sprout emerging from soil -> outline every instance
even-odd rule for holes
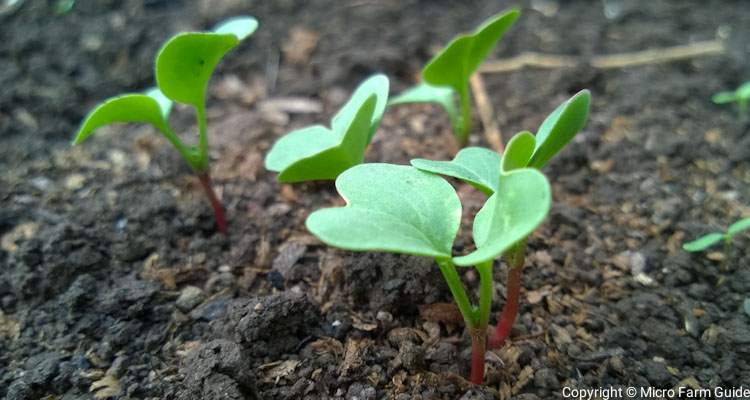
[[[349,168],[363,162],[365,151],[377,129],[387,104],[389,81],[385,75],[375,75],[364,82],[356,89],[350,99],[332,119],[330,129],[321,125],[316,125],[293,131],[278,140],[266,156],[265,165],[268,170],[279,172],[277,179],[281,182],[297,182],[315,180],[332,180]]]
[[[207,127],[205,111],[205,98],[208,82],[216,66],[223,56],[256,30],[258,25],[257,21],[251,17],[235,17],[220,24],[211,32],[191,32],[178,34],[165,43],[157,55],[155,72],[158,87],[141,94],[126,94],[110,98],[90,112],[83,122],[73,142],[74,145],[83,142],[99,128],[108,124],[140,122],[152,124],[175,148],[197,175],[213,208],[217,229],[225,234],[227,226],[223,209],[211,185],[208,151]],[[174,101],[190,105],[194,108],[199,129],[199,141],[197,146],[186,145],[170,128],[168,118]]]
[[[471,382],[481,384],[483,380],[487,330],[493,294],[492,264],[495,258],[518,244],[541,223],[548,213],[551,202],[550,186],[544,175],[534,169],[522,168],[503,175],[499,183],[503,190],[493,194],[474,218],[473,236],[478,249],[467,255],[453,258],[452,248],[461,220],[461,203],[453,187],[441,177],[408,166],[372,163],[355,166],[341,174],[336,180],[336,188],[347,203],[346,207],[327,208],[316,211],[307,218],[306,225],[310,231],[328,245],[353,251],[381,251],[431,257],[435,259],[459,308],[472,339]],[[480,277],[480,290],[478,306],[471,304],[455,266],[476,267]]]
[[[734,103],[737,109],[739,115],[742,120],[746,120],[747,118],[748,107],[750,106],[750,82],[746,82],[733,91],[724,91],[717,93],[712,96],[712,101],[716,104],[725,104]]]
[[[590,101],[590,92],[584,89],[556,108],[542,123],[535,136],[529,132],[520,132],[509,141],[501,160],[498,154],[488,149],[476,148],[468,148],[463,150],[451,161],[412,160],[412,165],[421,170],[457,178],[474,186],[483,192],[491,196],[487,203],[493,202],[496,195],[505,193],[513,188],[505,187],[506,181],[503,177],[516,171],[529,168],[540,169],[556,154],[563,149],[584,126],[588,116]],[[498,320],[494,335],[490,338],[490,346],[494,348],[502,345],[508,337],[518,312],[521,273],[525,263],[526,244],[527,238],[525,236],[503,251],[508,266],[507,293],[506,302]],[[482,248],[477,241],[476,220],[480,219],[481,210],[475,220],[475,239],[478,249]],[[498,181],[497,176],[502,176]]]
[[[427,102],[440,104],[447,112],[451,121],[455,135],[460,146],[464,146],[471,131],[471,105],[469,79],[483,61],[488,56],[505,33],[515,22],[521,13],[517,10],[513,9],[491,17],[471,33],[461,35],[453,39],[441,52],[434,56],[422,70],[423,83],[403,93],[391,101],[390,105]],[[459,102],[457,107],[454,98],[454,94],[458,94]]]
[[[723,242],[727,253],[730,248],[734,237],[741,232],[750,229],[750,218],[745,218],[736,222],[729,226],[726,232],[712,232],[690,242],[683,244],[683,250],[690,252],[701,252],[718,243]]]

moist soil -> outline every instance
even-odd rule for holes
[[[653,65],[603,70],[588,67],[522,70],[482,75],[504,136],[536,127],[555,106],[583,87],[593,90],[592,116],[583,132],[545,170],[553,183],[554,204],[550,217],[530,239],[519,316],[508,344],[487,354],[486,386],[474,386],[466,381],[470,343],[434,261],[418,257],[344,252],[326,247],[304,230],[304,217],[317,208],[343,204],[331,182],[280,185],[261,163],[272,142],[293,128],[327,121],[360,81],[377,71],[389,75],[393,94],[415,83],[421,65],[446,41],[508,5],[492,1],[453,2],[447,1],[128,1],[78,1],[70,12],[56,13],[55,2],[23,2],[17,10],[0,15],[0,204],[0,396],[9,399],[532,399],[561,398],[561,387],[750,387],[750,318],[741,305],[750,294],[750,239],[738,238],[733,249],[690,255],[679,248],[684,241],[723,227],[750,212],[750,133],[731,108],[711,105],[710,95],[749,79],[750,8],[740,1],[535,1],[518,4],[524,13],[493,55],[498,58],[534,51],[582,58],[722,38],[727,45],[724,54]],[[229,216],[229,234],[218,234],[200,186],[174,150],[148,126],[107,128],[83,146],[68,146],[79,120],[100,100],[123,91],[139,91],[153,84],[153,56],[165,39],[177,31],[206,28],[226,17],[242,13],[256,15],[262,24],[257,33],[226,57],[211,84],[208,105],[213,180]],[[456,150],[445,115],[430,105],[388,109],[366,161],[406,163],[412,158],[450,159]],[[453,181],[464,204],[464,220],[455,253],[470,251],[470,220],[485,198],[468,186]],[[191,138],[196,130],[190,111],[178,108],[172,124]],[[496,263],[495,313],[505,301],[505,264]],[[477,275],[469,269],[462,274],[468,288],[477,289]],[[478,120],[471,144],[485,145]]]

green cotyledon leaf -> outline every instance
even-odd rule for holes
[[[697,252],[705,250],[709,247],[714,245],[725,239],[725,234],[717,232],[713,232],[703,236],[693,241],[683,244],[683,250],[690,252]]]
[[[516,169],[525,168],[528,164],[533,154],[535,147],[535,136],[526,130],[513,136],[506,146],[503,156],[503,160],[501,166],[501,172],[506,173]]]
[[[452,127],[455,132],[460,128],[460,112],[455,97],[455,90],[446,86],[434,86],[426,83],[422,83],[405,91],[392,99],[388,103],[389,106],[416,103],[434,103],[440,105],[448,115]]]
[[[277,179],[281,182],[297,182],[313,180],[333,180],[346,169],[363,161],[366,148],[370,141],[372,133],[376,130],[385,108],[388,91],[388,79],[383,75],[376,75],[363,82],[355,91],[351,98],[334,117],[331,123],[332,129],[317,125],[296,130],[280,138],[272,147],[265,159],[265,165],[268,170],[279,172]],[[364,94],[370,95],[363,99]]]
[[[475,265],[492,260],[498,257],[516,243],[525,238],[545,220],[551,206],[551,190],[547,178],[538,170],[530,168],[523,168],[501,175],[500,184],[501,190],[491,196],[477,214],[474,220],[473,229],[473,238],[477,249],[468,255],[452,258],[455,264],[461,266],[468,266]]]
[[[536,148],[527,166],[539,169],[545,166],[548,161],[571,141],[576,134],[583,128],[587,120],[590,102],[590,92],[587,90],[582,90],[565,102],[560,105],[544,120],[536,135]]]
[[[75,137],[73,144],[80,144],[93,134],[95,130],[103,126],[116,123],[129,123],[138,122],[151,124],[161,131],[164,132],[168,130],[159,102],[152,97],[144,94],[126,94],[111,98],[105,101],[92,110],[83,121]]]
[[[357,87],[348,101],[331,120],[332,131],[343,134],[362,105],[370,96],[376,95],[376,105],[372,116],[367,143],[371,141],[379,125],[388,102],[389,82],[388,78],[382,74],[378,74],[369,78]]]
[[[438,176],[407,166],[377,163],[369,163],[356,166],[344,172],[336,180],[337,190],[347,203],[345,207],[327,208],[313,212],[306,220],[308,230],[326,244],[343,249],[359,251],[379,251],[445,258],[450,257],[453,243],[459,227],[461,216],[461,204],[452,186],[446,181]]]
[[[519,10],[513,9],[506,12],[498,14],[490,18],[471,33],[458,36],[454,39],[424,67],[422,74],[425,82],[435,86],[449,86],[459,92],[466,86],[470,76],[474,73],[481,63],[489,54],[503,35],[514,23],[520,15]]]
[[[736,222],[729,226],[727,233],[730,237],[735,235],[745,230],[750,229],[750,218],[745,218]]]
[[[259,24],[255,18],[248,16],[237,16],[223,21],[213,28],[213,32],[219,34],[234,34],[238,40],[242,40],[254,33],[257,29]]]
[[[452,161],[436,161],[424,159],[414,159],[410,161],[412,165],[420,170],[437,174],[454,177],[468,183],[489,196],[498,190],[500,179],[500,170],[501,156],[497,153],[489,149],[480,147],[468,147],[459,151]]]
[[[362,162],[364,158],[364,151],[368,143],[367,138],[372,116],[376,103],[376,96],[372,95],[368,100],[363,103],[341,138],[338,134],[321,126],[306,128],[300,131],[293,132],[276,142],[266,158],[266,168],[270,170],[278,170],[279,174],[277,178],[279,182],[297,182],[315,180],[332,180],[347,169]]]

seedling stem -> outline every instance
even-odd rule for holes
[[[209,171],[197,173],[197,175],[206,195],[208,198],[214,212],[217,230],[222,233],[226,233],[227,229],[227,224],[223,208],[213,188]]]

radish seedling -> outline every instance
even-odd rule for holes
[[[353,251],[381,251],[431,257],[436,261],[463,317],[472,340],[471,382],[481,384],[483,380],[487,330],[493,292],[492,264],[494,259],[530,234],[544,219],[548,213],[551,201],[550,187],[544,175],[537,170],[525,168],[512,171],[498,178],[501,190],[491,196],[474,218],[473,233],[476,250],[465,256],[453,257],[452,248],[461,220],[461,203],[453,187],[441,177],[408,166],[372,163],[356,166],[342,173],[336,180],[337,190],[347,203],[345,207],[328,208],[316,211],[306,219],[307,229],[328,245]],[[478,306],[472,305],[456,270],[455,265],[477,268],[480,278],[480,290]]]
[[[703,251],[712,246],[720,242],[723,242],[727,251],[730,249],[734,236],[743,231],[750,229],[750,218],[745,218],[736,222],[729,226],[726,232],[715,232],[707,234],[693,241],[683,244],[683,250],[690,252],[698,252]]]
[[[435,161],[416,159],[411,162],[413,166],[425,171],[458,178],[476,187],[487,194],[502,193],[509,189],[504,186],[504,180],[500,179],[497,185],[492,185],[495,176],[506,174],[518,169],[528,168],[541,169],[556,154],[566,146],[583,127],[587,119],[590,101],[590,94],[588,90],[583,90],[556,108],[542,123],[535,136],[529,132],[522,132],[514,136],[509,142],[499,163],[494,161],[500,158],[498,154],[488,149],[474,148],[463,149],[452,161]],[[494,335],[490,339],[490,347],[498,347],[503,344],[510,332],[518,312],[521,273],[525,262],[526,236],[507,249],[504,255],[508,264],[507,295],[506,302],[498,320]],[[491,196],[487,203],[493,200]]]
[[[733,91],[724,91],[717,93],[712,96],[712,101],[716,104],[722,104],[735,103],[739,115],[741,119],[746,119],[747,117],[748,106],[750,106],[750,82],[746,82]]]
[[[332,180],[348,168],[363,162],[366,149],[378,127],[387,103],[389,82],[385,75],[375,75],[364,82],[356,89],[350,99],[332,119],[330,129],[319,124],[293,131],[278,140],[266,156],[265,165],[268,170],[279,172],[277,179],[281,182],[297,182],[315,180]]]
[[[506,12],[498,14],[488,19],[473,32],[456,37],[439,53],[432,58],[422,70],[423,83],[405,92],[391,101],[390,105],[413,103],[430,102],[440,104],[447,112],[450,117],[454,132],[460,146],[466,145],[471,128],[471,105],[469,79],[479,66],[494,48],[496,44],[504,34],[514,23],[520,14],[518,10],[513,9]],[[455,93],[459,99],[459,106],[455,105]]]
[[[236,17],[220,24],[211,32],[194,32],[178,34],[165,43],[157,55],[155,73],[158,87],[144,94],[128,94],[117,96],[107,100],[90,112],[83,122],[72,144],[82,143],[100,127],[115,123],[139,122],[152,124],[176,149],[197,175],[213,208],[218,230],[222,233],[226,232],[226,222],[223,209],[211,185],[208,152],[207,126],[205,112],[205,98],[208,82],[217,64],[226,53],[255,31],[258,25],[257,21],[251,17]],[[199,141],[197,146],[186,145],[170,128],[168,119],[173,101],[184,103],[194,108],[199,129]]]

